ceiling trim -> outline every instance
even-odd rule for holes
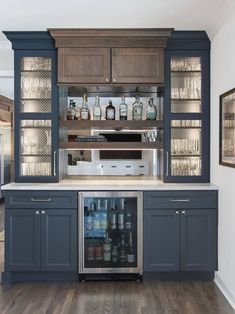
[[[225,23],[233,12],[234,12],[235,8],[235,1],[233,0],[226,0],[223,6],[222,7],[214,17],[212,21],[209,24],[207,28],[207,33],[211,41],[214,37]]]

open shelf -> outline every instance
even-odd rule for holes
[[[60,127],[66,129],[70,130],[98,128],[101,129],[115,129],[119,130],[124,129],[128,129],[139,130],[144,129],[163,128],[163,121],[161,120],[143,120],[139,121],[127,120],[63,120],[61,121],[60,122]]]
[[[161,142],[157,141],[155,142],[61,142],[60,144],[60,148],[63,149],[69,149],[73,150],[78,149],[88,149],[86,150],[93,149],[111,150],[116,149],[131,149],[135,150],[146,149],[163,149],[163,145]]]

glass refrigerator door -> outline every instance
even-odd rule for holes
[[[126,191],[117,195],[108,196],[108,193],[97,192],[95,196],[86,196],[85,192],[82,204],[81,212],[83,235],[83,267],[89,272],[98,272],[95,270],[100,269],[99,272],[109,272],[115,269],[119,269],[119,272],[125,272],[132,268],[137,268],[139,263],[138,258],[138,229],[142,229],[138,225],[138,197],[129,195]]]

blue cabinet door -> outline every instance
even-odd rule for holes
[[[144,271],[179,271],[179,263],[180,259],[179,254],[180,254],[179,249],[179,211],[175,210],[150,210],[146,209],[144,212]]]
[[[39,210],[34,210],[12,209],[10,210],[6,210],[5,227],[5,271],[35,271],[40,270],[40,214]]]
[[[73,209],[73,210],[68,209],[62,210],[51,209],[41,210],[41,270],[46,271],[77,271],[77,254],[78,250],[77,243],[77,210]]]
[[[217,212],[214,208],[210,210],[203,209],[199,210],[182,210],[181,213],[181,271],[213,271],[217,269]]]

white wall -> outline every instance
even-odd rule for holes
[[[14,64],[13,66],[14,61],[14,57],[10,42],[0,41],[0,95],[2,95],[8,97],[12,99],[14,98],[14,91],[13,93],[14,87]]]
[[[218,240],[219,260],[219,270],[216,276],[216,281],[235,309],[235,169],[219,165],[219,95],[235,87],[235,7],[231,13],[228,19],[220,29],[212,40],[211,59],[211,181],[219,186],[219,236]]]

